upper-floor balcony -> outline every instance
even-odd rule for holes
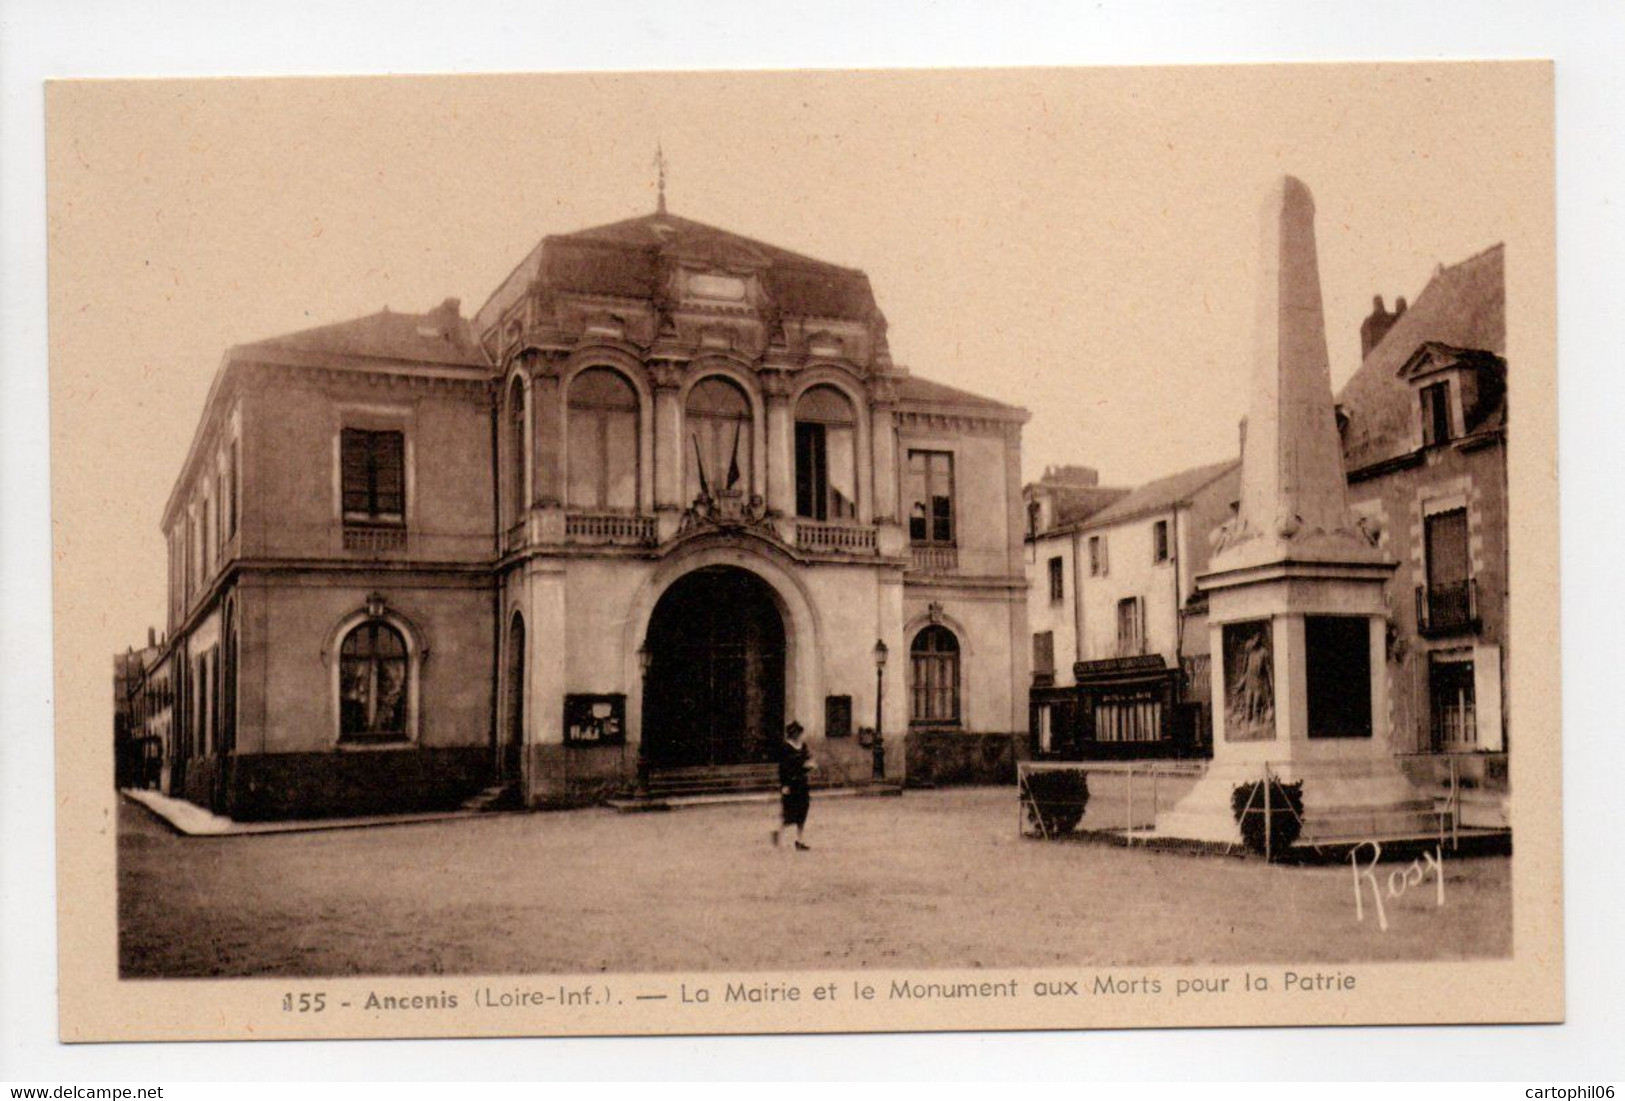
[[[878,552],[876,525],[845,521],[822,521],[798,518],[794,525],[795,546],[804,550],[826,553],[839,553],[872,556]]]
[[[908,571],[913,573],[934,575],[955,574],[960,571],[960,555],[958,545],[948,544],[938,544],[916,543],[910,547],[910,560]]]
[[[1415,591],[1417,628],[1420,635],[1427,637],[1477,632],[1480,623],[1476,579],[1467,579],[1455,583],[1417,586]]]
[[[654,545],[657,541],[656,517],[631,513],[572,511],[565,514],[565,538],[572,543],[612,545]]]

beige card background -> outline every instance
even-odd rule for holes
[[[502,77],[53,84],[47,92],[61,1030],[65,1039],[857,1030],[1555,1020],[1563,1014],[1559,793],[1552,70],[1543,63],[1449,65]],[[164,558],[156,520],[221,352],[230,344],[391,306],[415,311],[457,294],[470,311],[538,238],[651,210],[655,141],[673,162],[672,210],[868,270],[891,324],[896,357],[931,377],[1042,410],[1077,405],[1106,372],[1139,374],[1143,389],[1113,390],[1082,455],[1067,421],[1036,417],[1023,440],[1028,476],[1048,462],[1098,461],[1109,480],[1132,481],[1232,452],[1249,330],[1247,270],[1257,195],[1282,171],[1301,175],[1315,189],[1336,383],[1352,372],[1353,334],[1374,290],[1414,295],[1432,267],[1505,241],[1512,431],[1511,621],[1517,634],[1509,683],[1515,830],[1513,958],[1499,962],[1354,965],[1359,991],[1334,998],[1276,993],[1215,1003],[854,1003],[711,1009],[702,1017],[672,1005],[628,1004],[594,1017],[454,1011],[345,1023],[280,1013],[287,980],[120,982],[117,973],[109,660],[161,617]],[[1186,275],[1131,301],[1037,263],[1036,243],[1060,236],[1069,246],[1177,252]],[[1142,454],[1134,425],[1165,414],[1168,391],[1212,415],[1192,422],[1188,454]],[[322,980],[332,997],[473,990],[482,979]],[[885,985],[892,975],[831,973],[748,978]],[[1235,236],[1190,233],[1217,205],[1237,210]],[[624,986],[727,980],[713,976],[608,977]],[[938,970],[906,977],[945,982],[990,976]],[[1385,220],[1399,230],[1375,240],[1360,229]],[[1163,978],[1240,968],[1163,968]],[[375,187],[324,187],[362,175]]]

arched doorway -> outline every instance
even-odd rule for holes
[[[785,716],[785,627],[773,591],[761,578],[741,568],[710,565],[679,578],[662,596],[653,611],[646,639],[650,663],[645,680],[643,715],[644,755],[651,768],[706,767],[774,761]]]
[[[508,636],[507,664],[505,682],[505,718],[502,740],[498,747],[497,764],[498,779],[504,782],[519,778],[521,748],[523,743],[526,666],[526,631],[523,617],[516,611],[511,620]]]

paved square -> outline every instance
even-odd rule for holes
[[[128,800],[121,805],[119,849],[121,969],[126,976],[548,973],[710,970],[1347,962],[1504,956],[1511,948],[1510,860],[1506,857],[1446,858],[1445,906],[1438,908],[1431,886],[1388,903],[1389,931],[1357,921],[1348,865],[1313,868],[1017,837],[1014,792],[1008,788],[910,792],[901,798],[814,800],[806,854],[768,846],[776,806],[735,805],[631,816],[600,810],[515,815],[316,833],[214,838],[180,838]],[[1090,815],[1109,813],[1104,793]]]

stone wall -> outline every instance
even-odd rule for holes
[[[908,733],[906,741],[906,782],[908,786],[925,787],[956,785],[1014,785],[1016,778],[1016,762],[1029,757],[1027,733],[976,733],[913,730]]]
[[[238,756],[231,761],[229,806],[223,810],[237,821],[406,813],[454,809],[490,782],[492,770],[490,749],[483,747],[425,747]],[[203,771],[196,760],[188,768],[188,788]]]

